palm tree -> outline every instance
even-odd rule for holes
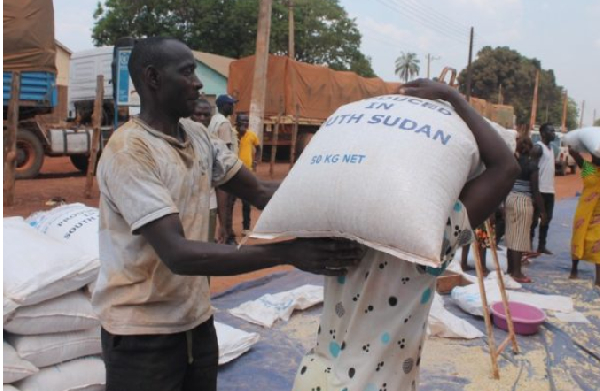
[[[420,69],[419,65],[420,61],[417,57],[417,53],[408,53],[402,52],[402,54],[397,58],[396,63],[396,67],[395,72],[405,83],[409,81],[407,80],[418,74]]]

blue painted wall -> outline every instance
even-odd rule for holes
[[[225,94],[227,90],[227,79],[222,75],[210,68],[200,61],[196,61],[196,67],[195,74],[199,77],[203,84],[202,92],[206,95],[216,95]]]

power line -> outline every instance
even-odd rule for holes
[[[452,27],[460,31],[468,31],[470,27],[454,20],[451,18],[424,4],[419,3],[413,0],[403,0],[411,3],[415,7],[420,9],[427,13],[427,14],[437,18],[439,20],[443,20],[445,24],[449,21]]]
[[[405,40],[385,35],[381,32],[369,26],[365,25],[361,27],[363,27],[370,31],[379,37],[371,37],[378,40],[383,43],[394,46],[401,42],[403,46],[413,51],[418,52],[424,52],[424,50],[416,48],[412,42],[410,44]]]
[[[415,0],[395,0],[400,1],[408,2],[412,5],[413,9],[416,8],[427,15],[435,19],[440,23],[444,24],[447,28],[456,31],[461,35],[463,34],[468,35],[468,30],[471,28],[439,12],[433,8],[423,4],[415,2]],[[484,34],[478,34],[483,39],[481,40],[490,46],[494,46],[491,43],[491,38]]]
[[[417,14],[413,11],[408,9],[402,9],[398,7],[395,3],[390,4],[391,0],[378,0],[380,3],[402,15],[407,16],[411,19],[419,23],[419,24],[440,34],[446,38],[451,39],[463,43],[467,43],[466,37],[461,36],[457,33],[450,31],[431,23],[427,18]]]
[[[427,18],[431,18],[433,22],[439,23],[441,28],[459,35],[460,36],[468,36],[468,28],[465,27],[464,30],[456,26],[458,24],[453,21],[447,17],[430,9],[423,8],[424,6],[420,4],[413,2],[409,0],[404,0],[403,3],[404,7],[406,7],[410,9],[422,17]],[[399,1],[396,0],[396,4],[400,5]]]

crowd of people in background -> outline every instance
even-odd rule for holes
[[[548,246],[547,239],[549,227],[552,220],[555,198],[555,159],[551,144],[556,138],[555,130],[552,124],[546,123],[540,127],[541,140],[534,144],[529,136],[522,136],[517,139],[515,157],[519,164],[521,171],[515,182],[512,190],[494,215],[490,216],[496,242],[503,240],[506,250],[507,264],[506,273],[519,283],[532,283],[532,279],[523,273],[523,266],[530,265],[530,260],[543,254],[554,255]],[[586,160],[570,146],[568,152],[573,157],[581,171],[584,187],[574,216],[571,248],[572,266],[569,278],[574,279],[578,278],[578,266],[581,259],[595,264],[596,274],[594,285],[600,288],[600,158],[591,154],[591,161]],[[490,235],[483,225],[475,229],[476,237],[475,248],[480,252],[483,274],[489,274],[485,255],[490,247]],[[460,267],[465,271],[474,269],[468,263],[469,247],[463,247]],[[537,250],[533,251],[536,231],[538,243]]]

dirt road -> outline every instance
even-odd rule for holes
[[[27,216],[34,212],[52,208],[45,203],[54,198],[61,199],[68,203],[80,202],[90,206],[98,207],[99,193],[96,183],[94,189],[92,199],[84,199],[83,195],[84,191],[85,176],[75,169],[68,158],[62,157],[60,158],[47,158],[38,178],[30,180],[19,180],[16,184],[16,204],[11,207],[4,207],[4,216]],[[271,273],[275,271],[288,269],[288,267],[269,269],[234,277],[218,277],[211,279],[211,291],[216,292],[222,291],[238,283]],[[563,177],[556,177],[556,194],[558,199],[574,197],[582,188],[582,183],[579,175],[571,175]],[[288,172],[289,164],[279,163],[275,165],[273,179],[282,180]],[[234,229],[240,236],[241,232],[241,203],[237,201],[234,213]],[[268,163],[263,163],[259,166],[258,173],[259,177],[266,179],[271,179]],[[253,208],[251,221],[255,222],[259,214],[257,210]],[[258,241],[249,241],[250,245]]]

